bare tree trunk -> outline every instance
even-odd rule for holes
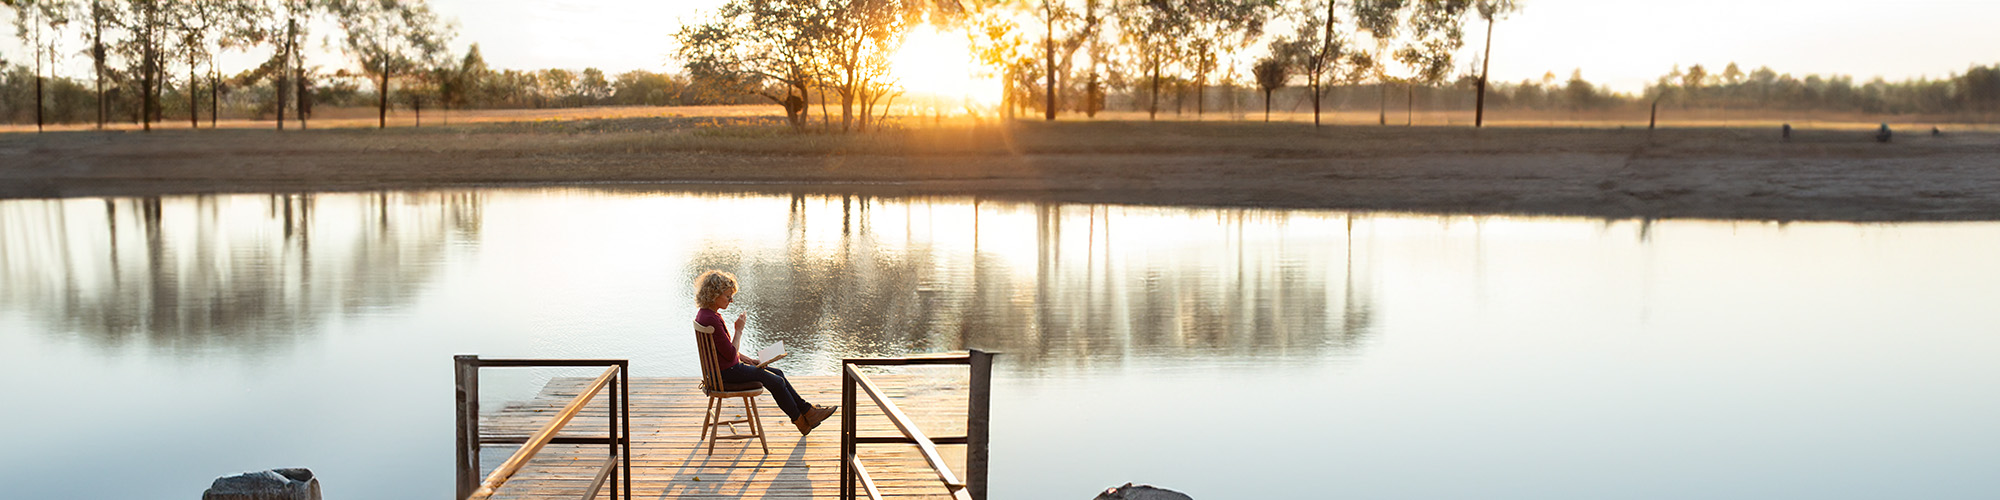
[[[276,104],[276,129],[280,131],[284,130],[285,110],[287,106],[286,93],[289,89],[290,70],[289,66],[293,60],[292,55],[294,48],[296,25],[296,19],[288,20],[286,39],[282,42],[279,57],[281,58],[273,91]]]
[[[878,125],[886,120],[894,103],[896,96],[892,94],[887,96],[888,102],[882,105],[883,112],[881,114],[875,121]]]
[[[37,128],[37,132],[42,132],[44,124],[44,88],[42,61],[44,56],[39,46],[39,20],[37,20],[37,46],[34,51],[35,63],[35,83],[34,108]],[[36,8],[31,5],[23,8]]]
[[[1048,0],[1045,0],[1044,5],[1046,26],[1045,39],[1045,55],[1047,62],[1046,93],[1045,121],[1054,121],[1056,114],[1056,66],[1053,51],[1053,14],[1049,9]]]
[[[1314,122],[1315,128],[1319,128],[1321,121],[1321,103],[1323,96],[1321,78],[1327,76],[1332,71],[1333,61],[1338,55],[1332,53],[1333,38],[1336,4],[1338,0],[1327,0],[1327,13],[1324,20],[1324,31],[1322,35],[1319,61],[1320,69],[1319,74],[1310,76],[1311,80],[1310,84],[1314,109]]]
[[[197,66],[197,58],[194,54],[190,53],[189,58],[190,65],[189,70],[189,78],[188,93],[191,129],[199,129],[198,114],[198,78],[196,70]]]
[[[1267,124],[1270,120],[1270,116],[1272,89],[1265,89],[1264,120]]]
[[[827,90],[823,85],[819,87],[819,92],[821,97],[819,101],[822,114],[822,133],[830,132],[831,123],[829,103],[830,99],[827,95]]]
[[[1185,102],[1188,95],[1188,82],[1182,81],[1175,84],[1176,98],[1175,102],[1176,106],[1175,113],[1176,117],[1184,116],[1185,108]]]
[[[1084,107],[1088,118],[1094,118],[1096,113],[1100,111],[1103,91],[1096,72],[1095,62],[1093,62],[1093,66],[1089,81],[1086,87],[1086,100]]]
[[[379,99],[378,116],[378,128],[386,129],[386,113],[389,90],[389,65],[385,56],[382,66],[382,71],[381,84],[378,88]]]
[[[102,0],[92,0],[92,12],[94,27],[93,33],[92,54],[96,75],[97,129],[102,130],[108,118],[108,108],[105,96],[103,81],[105,69],[105,51],[102,40],[102,34],[104,21],[103,9],[101,4]]]
[[[1014,88],[1017,77],[1011,70],[1007,70],[1004,74],[1003,83],[1003,91],[1001,109],[1003,119],[1009,121],[1014,120],[1015,108],[1015,95]]]
[[[164,41],[156,50],[154,70],[153,105],[151,112],[151,121],[161,122],[164,126],[164,87],[169,83],[164,51]]]
[[[303,64],[303,54],[300,54],[295,64],[298,68],[293,76],[295,83],[293,87],[294,95],[294,100],[296,104],[295,114],[299,123],[300,130],[308,129],[308,122],[313,104],[309,89],[310,85]]]
[[[219,92],[221,81],[219,71],[215,69],[212,55],[209,60],[211,71],[211,129],[216,128],[219,117]]]
[[[864,85],[855,90],[855,107],[858,112],[850,131],[855,132],[862,132],[866,131],[870,116],[871,111],[870,98],[866,90],[866,86]]]
[[[1481,72],[1477,84],[1477,90],[1475,124],[1475,128],[1483,127],[1484,103],[1488,82],[1488,69],[1490,65],[1491,39],[1495,19],[1489,18],[1489,24],[1486,36]]]
[[[1159,95],[1161,83],[1160,66],[1160,62],[1156,59],[1152,66],[1152,82],[1150,100],[1151,100],[1149,118],[1151,120],[1156,120],[1158,111]]]
[[[1233,79],[1232,82],[1226,82],[1226,84],[1222,84],[1222,93],[1225,96],[1230,96],[1230,116],[1236,116],[1237,112],[1242,112],[1242,96],[1236,95],[1236,83]],[[1242,120],[1242,118],[1236,118],[1236,120]]]
[[[1311,98],[1313,106],[1314,118],[1314,124],[1315,128],[1321,127],[1321,115],[1323,94],[1322,85],[1316,77],[1313,82],[1310,82],[1310,90],[1312,94]]]
[[[1382,126],[1386,126],[1386,106],[1388,82],[1386,78],[1383,78],[1379,85],[1380,96],[1378,102],[1379,107],[1378,114],[1378,125]]]
[[[1194,93],[1196,98],[1197,108],[1197,119],[1200,120],[1204,112],[1205,102],[1206,72],[1197,75],[1194,87]]]
[[[142,124],[142,130],[149,131],[153,116],[154,102],[154,90],[158,84],[156,71],[152,68],[158,64],[156,51],[152,45],[157,43],[157,39],[150,36],[151,30],[151,15],[147,14],[141,19],[145,26],[140,27],[147,37],[141,48],[141,80],[142,106],[140,110],[140,120]]]

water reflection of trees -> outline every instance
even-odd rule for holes
[[[50,333],[74,335],[109,350],[134,345],[177,352],[221,347],[256,352],[289,344],[317,327],[330,315],[402,305],[431,277],[453,242],[474,240],[480,228],[481,198],[474,193],[367,193],[353,194],[209,195],[79,200],[20,200],[0,203],[0,280],[8,284],[0,294],[0,307],[19,310]]]
[[[704,243],[685,269],[688,278],[708,267],[733,270],[746,283],[739,301],[754,313],[760,342],[780,339],[811,356],[899,354],[975,347],[1006,352],[1013,362],[1048,367],[1131,357],[1221,356],[1246,359],[1317,357],[1360,346],[1372,321],[1372,292],[1365,272],[1357,271],[1351,221],[1344,215],[1251,210],[1143,209],[1098,206],[1001,204],[903,199],[887,205],[869,197],[791,197],[783,250],[740,249],[716,242]],[[951,212],[930,224],[971,226],[970,239],[962,241],[888,234],[895,231],[917,232],[901,214],[877,215],[879,207],[905,205],[911,212]],[[1124,235],[1123,224],[1136,217],[1166,219],[1173,230],[1202,234],[1174,246],[1147,243],[1160,222]],[[838,238],[808,238],[808,231],[838,224]],[[1016,241],[1016,234],[1032,235],[1033,242]]]

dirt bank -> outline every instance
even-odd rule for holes
[[[1913,220],[2000,220],[2000,133],[1954,130],[1940,137],[1906,131],[1890,144],[1875,143],[1867,130],[1801,130],[1787,143],[1770,128],[1506,128],[1333,126],[1318,129],[1300,123],[1170,122],[949,123],[866,134],[793,134],[764,117],[712,116],[485,123],[421,129],[341,129],[279,132],[251,129],[24,133],[0,134],[0,197],[130,196],[214,192],[299,192],[588,183],[715,186],[719,189],[794,190],[882,195],[939,194],[1043,201],[1579,215],[1613,217],[1892,221]]]

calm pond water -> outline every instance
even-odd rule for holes
[[[451,356],[632,358],[637,376],[694,376],[697,364],[682,332],[692,314],[690,277],[708,267],[737,272],[755,345],[783,339],[796,353],[780,365],[795,373],[833,374],[839,357],[981,348],[1003,352],[996,380],[992,494],[999,499],[1083,498],[1126,481],[1161,484],[1204,498],[1993,498],[2000,481],[2000,223],[1874,224],[1654,221],[1034,204],[943,198],[897,199],[625,189],[547,188],[408,192],[0,201],[0,373],[5,379],[0,488],[11,499],[195,498],[215,476],[279,466],[311,466],[331,498],[448,498],[452,491]],[[488,400],[527,396],[552,373],[489,374]]]

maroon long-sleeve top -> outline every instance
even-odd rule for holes
[[[713,330],[706,335],[710,335],[714,358],[717,362],[718,369],[727,369],[739,364],[737,347],[731,342],[729,330],[724,320],[719,313],[713,310],[704,308],[699,310],[695,318],[695,323]]]

